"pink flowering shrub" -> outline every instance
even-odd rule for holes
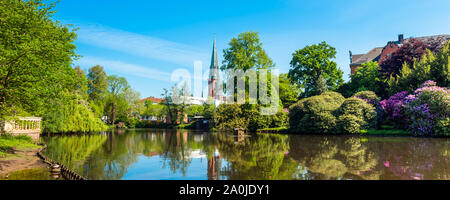
[[[449,122],[450,104],[450,90],[442,87],[438,87],[434,81],[430,80],[424,83],[421,88],[418,88],[412,95],[408,95],[406,91],[398,93],[388,99],[381,102],[381,104],[388,118],[398,126],[406,128],[413,134],[422,136],[443,135],[450,135],[448,126]]]

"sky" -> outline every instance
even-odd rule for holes
[[[284,1],[278,0],[267,1],[263,0],[233,0],[221,1],[205,0],[201,1],[191,0],[180,1],[170,0],[161,1],[151,0],[62,0],[57,4],[54,18],[64,24],[71,24],[77,28],[76,51],[81,57],[72,64],[86,70],[95,65],[103,66],[108,75],[116,75],[125,77],[133,89],[139,91],[143,97],[160,97],[164,88],[169,88],[175,84],[171,79],[171,73],[178,69],[184,69],[193,75],[194,71],[194,61],[202,61],[204,70],[209,68],[214,38],[216,38],[220,65],[223,59],[223,49],[228,48],[229,41],[240,33],[247,31],[258,31],[264,49],[282,74],[289,72],[292,55],[298,49],[324,41],[336,48],[337,54],[334,60],[344,73],[344,80],[349,80],[349,50],[355,54],[366,53],[374,47],[382,47],[389,41],[397,40],[399,34],[404,34],[405,38],[443,34],[450,34],[450,1],[446,0],[394,0],[359,1],[341,0],[319,0],[313,1],[291,0]],[[201,96],[198,91],[193,96]]]

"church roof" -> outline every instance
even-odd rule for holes
[[[213,48],[211,61],[210,70],[210,79],[217,79],[218,77],[218,72],[219,68],[217,52],[216,44],[216,40],[214,37]]]

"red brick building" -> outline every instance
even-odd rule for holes
[[[373,49],[365,54],[353,54],[350,50],[350,62],[351,74],[354,74],[359,67],[364,63],[374,61],[378,62],[379,64],[390,57],[394,52],[402,46],[404,42],[412,38],[404,39],[404,34],[400,34],[397,41],[390,41],[383,47],[378,47]],[[414,39],[421,40],[426,43],[429,43],[435,41],[442,41],[444,42],[450,40],[450,35],[437,35],[433,36],[418,37]]]

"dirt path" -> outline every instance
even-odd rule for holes
[[[37,149],[21,149],[15,150],[14,155],[9,156],[5,158],[0,158],[0,176],[5,175],[12,172],[29,169],[39,168],[43,168],[48,167],[37,155],[39,148],[35,148]]]

